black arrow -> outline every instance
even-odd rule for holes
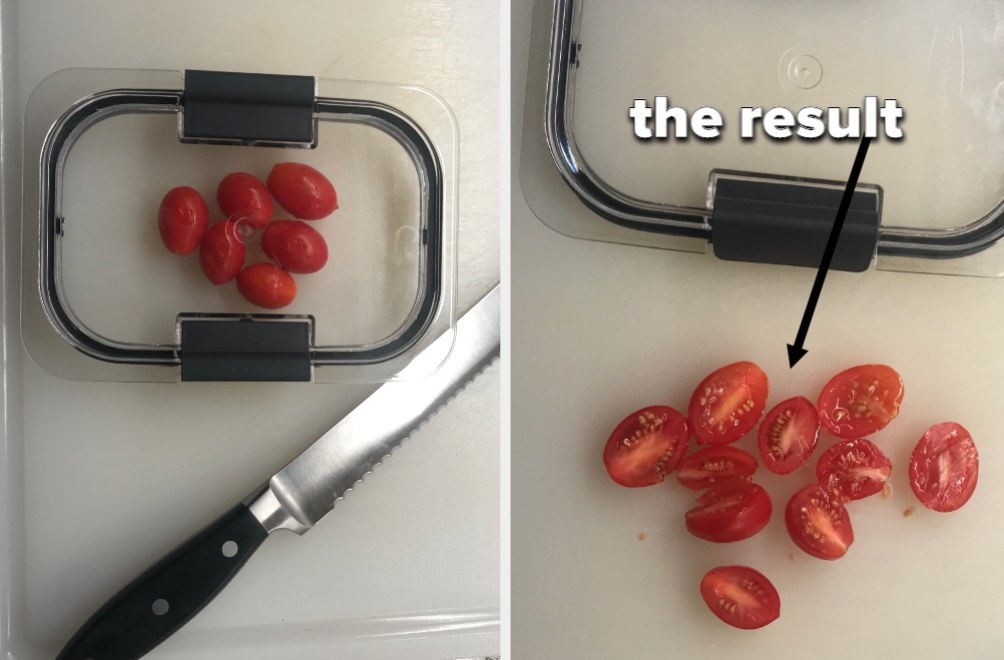
[[[872,138],[864,137],[861,142],[847,182],[823,256],[796,337],[794,344],[787,344],[787,349],[790,369],[808,352],[803,347],[816,306],[839,239],[840,234],[861,172],[863,167]]]

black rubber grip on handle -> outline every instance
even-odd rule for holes
[[[143,656],[189,621],[225,587],[262,543],[268,535],[244,504],[240,504],[174,550],[123,589],[96,612],[73,637],[56,660],[133,660]]]

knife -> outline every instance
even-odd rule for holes
[[[383,385],[260,488],[200,532],[181,544],[109,600],[75,633],[56,660],[133,660],[146,654],[190,620],[224,588],[272,532],[283,529],[303,534],[319,521],[347,493],[417,429],[500,356],[500,297],[498,285],[458,321],[455,334],[445,333],[415,357],[399,375],[430,372],[448,352],[450,356],[428,378],[395,381]]]

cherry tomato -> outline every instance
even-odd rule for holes
[[[842,557],[853,542],[853,532],[849,515],[842,503],[817,484],[811,484],[796,492],[788,502],[785,513],[785,523],[790,536],[797,546],[807,553],[820,559],[833,560]]]
[[[814,405],[805,397],[794,397],[780,403],[769,411],[761,424],[758,434],[758,447],[765,466],[772,472],[783,475],[789,474],[808,460],[817,445],[819,428],[819,418]]]
[[[759,485],[741,481],[731,481],[714,487],[699,498],[696,506],[685,514],[686,528],[696,537],[718,543],[741,541],[751,537],[763,529],[769,520],[772,512],[772,504],[768,493]]]
[[[873,433],[883,428],[897,416],[904,392],[903,383],[898,373],[889,366],[876,364],[857,366],[837,374],[824,386],[818,401],[818,410],[822,427],[837,437],[845,439],[857,439]]]
[[[274,166],[267,180],[268,189],[283,208],[299,219],[314,220],[326,217],[338,208],[336,191],[330,181],[321,173],[312,167],[301,163],[285,162]]]
[[[758,467],[755,457],[748,453],[735,447],[724,445],[717,445],[704,448],[684,458],[678,469],[678,481],[685,487],[692,490],[702,490],[727,481],[740,480],[748,482]]]
[[[267,257],[281,267],[291,272],[304,274],[316,272],[324,266],[328,258],[328,248],[322,235],[303,221],[277,220],[266,228],[261,239],[261,245]]]
[[[978,479],[979,458],[975,444],[969,432],[956,422],[945,422],[931,427],[920,440],[912,453],[909,464],[909,481],[912,489],[919,501],[927,508],[940,512],[950,512],[959,509],[970,499],[976,487]]]
[[[765,408],[768,392],[768,382],[766,374],[753,362],[738,362],[723,367],[713,372],[702,381],[691,397],[688,409],[688,418],[691,430],[700,444],[728,444],[738,440],[755,426]]]
[[[190,187],[184,186],[171,189],[162,200],[158,213],[158,227],[161,238],[165,246],[170,252],[181,255],[191,254],[199,247],[209,223],[209,209],[199,192]]]
[[[610,476],[618,484],[628,487],[643,487],[660,483],[676,468],[688,448],[689,436],[686,420],[681,413],[667,406],[651,406],[634,412],[619,423],[606,442],[603,454],[603,461]]]
[[[778,618],[780,614],[780,597],[774,586],[764,575],[747,566],[732,565],[714,568],[707,572],[701,581],[700,587],[701,595],[713,614],[726,623],[740,629],[756,629],[764,627]]]
[[[231,220],[223,220],[213,225],[206,233],[200,247],[199,258],[202,271],[210,281],[217,285],[223,284],[235,278],[243,266],[246,253],[246,247],[236,223]]]
[[[237,285],[240,292],[249,302],[260,307],[271,309],[277,309],[289,305],[296,296],[296,285],[292,276],[286,271],[270,263],[258,263],[247,267],[237,275]]]
[[[892,468],[890,460],[872,443],[866,439],[841,441],[829,448],[821,455],[816,467],[816,473],[819,484],[838,499],[843,501],[858,500],[881,492],[889,478]]]
[[[226,176],[220,183],[217,190],[217,201],[221,210],[229,219],[247,224],[256,229],[264,227],[272,217],[273,205],[271,197],[264,183],[251,174],[244,172],[235,172]]]

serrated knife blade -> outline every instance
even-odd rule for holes
[[[500,355],[500,293],[498,285],[457,321],[456,332],[441,336],[416,356],[394,381],[386,383],[244,501],[179,546],[115,595],[76,632],[56,660],[133,660],[141,657],[175,632],[211,601],[230,581],[273,530],[285,529],[303,534],[333,508],[334,504]],[[440,363],[447,352],[449,357],[428,377],[409,380],[410,373],[426,373]]]

